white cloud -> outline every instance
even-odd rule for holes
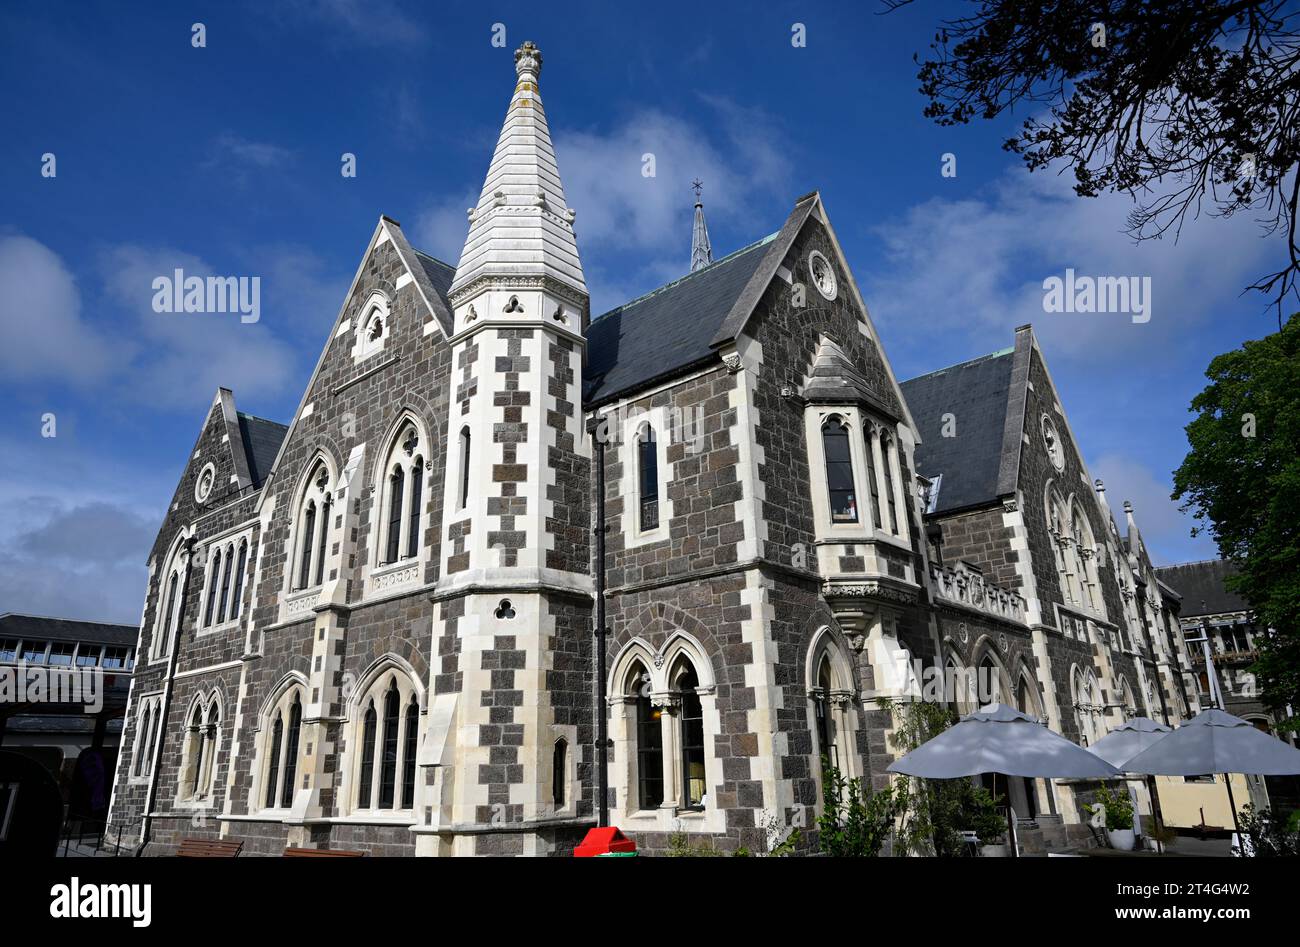
[[[0,236],[0,330],[5,341],[0,347],[0,369],[6,378],[18,381],[55,379],[72,387],[97,384],[115,368],[115,345],[82,318],[80,293],[72,274],[62,260],[46,246],[27,236]]]
[[[217,167],[225,165],[246,166],[262,169],[278,167],[288,163],[292,158],[292,151],[272,143],[251,141],[227,130],[221,134],[214,143],[213,152],[205,164],[206,167]]]
[[[427,37],[425,29],[394,0],[289,0],[283,4],[259,7],[286,29],[298,29],[304,24],[319,25],[329,32],[334,42],[340,45],[381,46],[404,48],[422,45]]]
[[[459,198],[433,203],[418,215],[410,237],[415,247],[453,266],[457,265],[469,229],[467,209],[477,204],[478,191],[465,190]]]
[[[941,333],[974,355],[1009,343],[1013,327],[1030,322],[1055,362],[1115,357],[1125,348],[1140,347],[1147,359],[1171,356],[1265,267],[1274,243],[1260,239],[1257,225],[1248,218],[1190,220],[1180,239],[1135,243],[1121,230],[1133,204],[1123,195],[1077,198],[1065,177],[1013,169],[979,198],[929,200],[874,229],[886,251],[863,284],[875,320],[898,351],[924,352],[933,345],[933,333]],[[1135,324],[1127,314],[1063,314],[1043,312],[1043,279],[1063,275],[1066,267],[1089,276],[1150,276],[1152,287],[1153,314],[1149,323]],[[908,331],[926,325],[926,333]]]
[[[123,388],[123,397],[153,402],[161,400],[191,405],[210,399],[219,386],[231,388],[240,397],[251,399],[280,392],[295,374],[297,352],[274,335],[266,323],[242,323],[237,313],[159,313],[152,311],[153,281],[181,269],[186,277],[215,275],[213,268],[199,257],[174,249],[121,245],[104,254],[100,264],[108,293],[128,313],[138,332],[141,345],[137,359],[131,367],[133,382]],[[322,331],[328,331],[332,313],[323,317]],[[219,275],[262,276],[258,273]]]

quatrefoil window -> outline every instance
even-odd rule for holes
[[[502,599],[498,607],[495,612],[495,617],[499,619],[513,619],[516,613],[509,599]]]
[[[512,295],[510,298],[503,311],[508,314],[517,313],[523,313],[524,309],[519,301],[517,296]]]

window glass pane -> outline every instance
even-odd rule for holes
[[[281,714],[277,711],[272,730],[272,737],[270,746],[268,776],[265,797],[265,807],[270,808],[274,807],[277,795],[279,768],[282,747],[283,733],[283,723]]]
[[[468,427],[461,430],[460,441],[460,497],[459,504],[462,508],[467,505],[469,488],[470,468],[470,456],[471,436]]]
[[[239,555],[236,563],[234,581],[234,588],[231,605],[231,618],[237,618],[240,614],[244,574],[246,568],[248,548],[246,542],[242,542],[240,546]]]
[[[400,698],[394,681],[385,696],[384,703],[383,739],[380,779],[379,808],[393,809],[398,749],[398,707]]]
[[[76,645],[74,643],[62,642],[56,642],[51,645],[47,662],[51,666],[71,666],[73,662],[73,657]]]
[[[687,808],[703,808],[706,791],[704,729],[701,703],[697,693],[698,679],[692,669],[682,676],[678,684],[681,695],[681,710],[680,715],[683,774],[683,795]]]
[[[30,664],[43,664],[45,661],[45,654],[47,643],[42,641],[24,641],[22,646],[21,661]]]
[[[637,701],[638,739],[638,762],[639,808],[650,809],[660,806],[663,801],[663,774],[661,712],[652,706],[651,698],[642,696]]]
[[[420,540],[419,527],[421,511],[423,479],[421,472],[423,461],[417,457],[412,468],[411,499],[410,508],[408,516],[408,547],[406,553],[407,557],[415,557],[419,549]]]
[[[403,470],[399,467],[394,470],[390,476],[390,496],[386,558],[385,562],[393,562],[398,559],[400,538],[401,518],[405,477]]]
[[[310,572],[311,556],[315,532],[316,511],[314,502],[308,504],[304,517],[302,541],[302,553],[300,566],[299,587],[306,588],[310,586]]]
[[[127,667],[127,661],[129,649],[122,647],[109,647],[105,649],[102,664],[105,669],[122,669]]]
[[[0,641],[0,661],[7,662],[14,662],[17,660],[19,643],[17,639],[4,639]]]
[[[412,699],[406,710],[404,741],[402,808],[407,809],[412,808],[414,804],[416,769],[418,750],[418,725],[419,711],[418,704]]]
[[[221,572],[222,554],[219,549],[213,558],[208,581],[207,600],[204,617],[204,623],[205,627],[213,624],[214,608],[218,592],[219,578]]]
[[[567,745],[564,740],[560,740],[555,743],[553,754],[553,770],[552,789],[553,801],[556,808],[562,808],[565,803],[565,791],[567,779],[566,765],[567,761]]]
[[[97,644],[86,642],[82,642],[79,646],[76,661],[77,667],[93,667],[98,665],[101,651],[101,646]]]
[[[854,481],[847,430],[833,420],[822,428],[826,472],[832,520],[839,522],[856,522],[857,514]]]
[[[322,506],[322,513],[317,544],[317,555],[315,581],[318,585],[324,581],[324,568],[329,530],[329,525],[331,506],[331,499],[326,497]]]
[[[376,741],[377,717],[373,701],[370,701],[364,719],[361,766],[359,782],[358,807],[364,809],[370,807],[374,764],[374,753]]]
[[[285,775],[283,787],[281,794],[281,805],[286,808],[291,805],[295,788],[296,772],[301,726],[301,704],[296,693],[290,709],[288,735],[285,760]]]
[[[233,549],[227,546],[220,590],[220,596],[217,621],[220,623],[225,621],[228,604],[228,598],[233,569]]]

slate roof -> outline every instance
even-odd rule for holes
[[[998,481],[1012,375],[1014,349],[1006,349],[902,382],[902,392],[915,421],[922,441],[916,450],[917,473],[930,479],[943,475],[934,513],[943,513],[993,502],[998,496]],[[943,437],[944,414],[954,414],[956,437]]]
[[[1248,604],[1239,596],[1227,590],[1224,584],[1226,578],[1237,573],[1236,567],[1228,561],[1219,559],[1194,562],[1155,568],[1157,578],[1175,590],[1183,600],[1179,616],[1184,618],[1250,610]]]
[[[625,393],[717,357],[711,343],[765,256],[764,248],[776,237],[774,233],[699,270],[612,310],[592,321],[587,333],[587,362],[584,374],[586,407],[611,400]]]
[[[120,646],[135,646],[140,629],[136,626],[93,621],[62,619],[14,613],[0,614],[0,638],[19,638],[32,640],[81,641]]]
[[[287,431],[287,425],[239,412],[238,417],[241,437],[250,468],[249,472],[254,487],[258,487],[263,483],[270,472]]]
[[[439,297],[446,303],[450,286],[455,273],[455,267],[437,259],[415,248],[415,254],[417,259]]]

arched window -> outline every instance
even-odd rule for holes
[[[202,761],[204,756],[205,729],[201,705],[196,704],[193,708],[188,726],[185,771],[192,775],[188,789],[189,796],[197,798],[200,794]]]
[[[204,616],[204,627],[213,625],[214,608],[218,595],[218,578],[221,572],[222,552],[219,547],[215,552],[213,557],[209,575],[207,599]]]
[[[244,575],[247,564],[248,544],[247,540],[241,540],[239,547],[238,557],[236,561],[233,593],[231,605],[231,618],[238,618],[241,610]]]
[[[881,513],[879,481],[870,444],[866,447],[868,452],[867,465],[868,481],[873,524],[876,529],[883,529]]]
[[[1067,604],[1079,603],[1078,577],[1075,568],[1076,559],[1070,547],[1073,541],[1068,526],[1069,521],[1064,501],[1054,487],[1049,486],[1047,493],[1046,512],[1061,589],[1063,601]]]
[[[137,719],[137,728],[134,744],[134,756],[130,773],[136,777],[144,777],[151,771],[155,737],[159,721],[160,697],[154,696],[142,699]]]
[[[301,547],[301,557],[299,573],[299,588],[306,588],[311,586],[311,566],[313,545],[316,539],[316,501],[308,501],[303,518],[303,539]]]
[[[662,712],[653,702],[646,684],[651,678],[643,666],[636,664],[628,677],[629,691],[635,700],[636,715],[637,803],[641,810],[653,809],[662,805],[664,798],[663,775],[663,742],[661,718]]]
[[[680,739],[682,763],[682,800],[684,808],[700,810],[704,808],[706,789],[704,727],[703,710],[698,692],[699,682],[695,669],[684,657],[679,663],[679,668],[675,678],[675,688],[680,700]]]
[[[379,512],[381,528],[376,547],[381,551],[377,565],[385,565],[417,557],[421,548],[424,499],[424,466],[422,436],[412,422],[403,423],[389,447],[383,467],[382,501]]]
[[[847,425],[839,416],[832,416],[823,423],[821,431],[832,522],[857,522],[858,517],[853,468]]]
[[[1097,742],[1102,736],[1101,720],[1104,709],[1097,681],[1091,669],[1085,671],[1075,667],[1072,677],[1072,688],[1074,692],[1074,704],[1076,723],[1079,730],[1081,745],[1089,746]]]
[[[838,752],[836,727],[833,718],[831,696],[833,690],[832,671],[828,654],[823,654],[817,671],[817,687],[814,693],[814,704],[816,733],[823,771],[831,767],[838,772],[840,767]]]
[[[332,498],[331,485],[334,476],[324,459],[318,459],[312,467],[298,504],[294,589],[308,589],[324,582],[325,563],[332,527],[330,514]]]
[[[290,808],[295,791],[302,724],[302,687],[294,685],[287,688],[268,712],[269,727],[264,726],[264,760],[262,770],[265,775],[262,797],[266,808]]]
[[[558,810],[565,806],[567,776],[567,742],[561,737],[554,743],[552,762],[552,796],[554,807]]]
[[[469,427],[465,426],[461,429],[459,446],[460,454],[458,505],[459,509],[465,509],[468,504],[471,470],[471,435]]]
[[[359,714],[352,737],[356,750],[353,768],[356,786],[353,796],[355,808],[359,810],[411,810],[415,803],[420,707],[419,696],[408,674],[390,667],[376,677],[354,705]]]
[[[233,568],[233,551],[232,547],[227,547],[220,586],[220,599],[218,605],[218,614],[217,619],[218,625],[226,620],[227,607]]]
[[[880,435],[880,445],[883,470],[885,500],[889,513],[889,520],[895,533],[904,533],[904,528],[900,522],[895,499],[893,466],[894,462],[893,441],[887,433],[882,431]]]
[[[990,653],[986,653],[982,659],[979,666],[980,674],[978,699],[981,704],[996,703],[1005,703],[1009,699],[1004,692],[1001,667]]]
[[[659,528],[659,492],[658,449],[655,430],[649,422],[644,422],[641,426],[637,440],[637,456],[639,511],[639,529],[643,532]]]

